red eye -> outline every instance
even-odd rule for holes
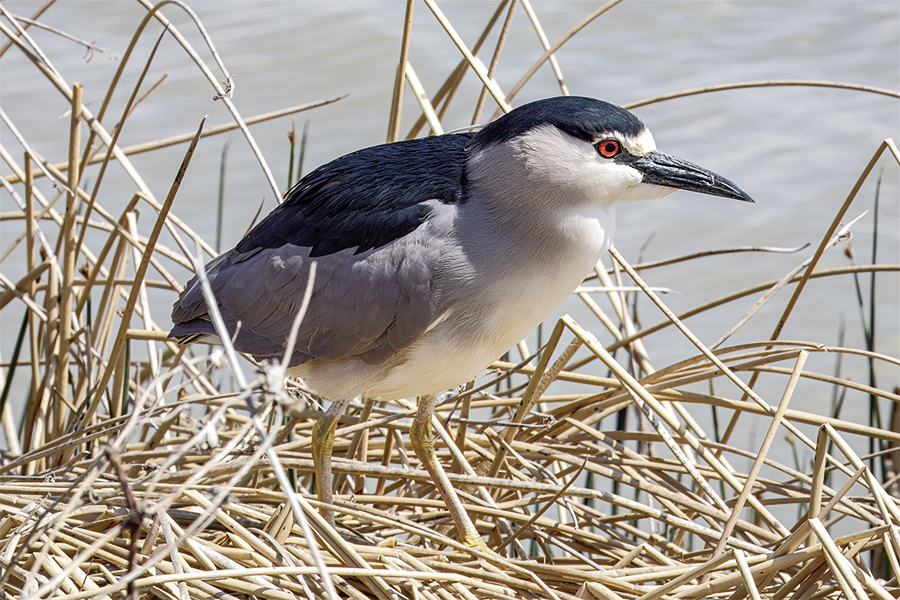
[[[613,139],[600,140],[596,145],[597,150],[600,155],[605,158],[612,158],[619,154],[621,150],[619,142]]]

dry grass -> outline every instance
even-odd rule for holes
[[[181,289],[168,269],[214,254],[170,209],[199,135],[219,134],[224,127],[127,149],[115,143],[135,103],[146,100],[146,84],[137,82],[120,116],[106,116],[118,75],[95,116],[82,103],[81,91],[40,56],[40,50],[0,4],[2,33],[72,105],[68,163],[51,165],[22,138],[27,157],[18,161],[4,144],[0,151],[10,173],[0,181],[19,207],[5,217],[23,222],[18,240],[4,240],[4,258],[25,244],[28,274],[13,282],[3,276],[0,307],[26,306],[3,392],[6,450],[0,472],[0,592],[6,598],[224,597],[473,598],[896,598],[900,592],[900,509],[897,467],[900,462],[899,393],[808,369],[807,358],[818,353],[865,356],[874,364],[900,365],[900,359],[864,349],[778,339],[809,279],[898,271],[898,265],[876,264],[817,270],[821,255],[845,236],[844,216],[880,156],[900,157],[890,139],[880,146],[818,246],[795,270],[679,315],[672,314],[637,272],[651,267],[672,269],[698,258],[633,267],[619,254],[577,293],[598,320],[587,325],[562,317],[537,357],[520,344],[521,363],[498,362],[491,373],[439,405],[439,455],[496,556],[479,556],[462,546],[426,472],[420,469],[407,439],[414,401],[353,404],[336,435],[337,532],[316,511],[308,433],[321,412],[316,402],[278,370],[256,371],[229,354],[182,349],[165,340],[160,307],[149,302],[146,288]],[[781,289],[793,296],[773,333],[754,343],[706,348],[681,320],[746,296],[761,298],[748,317]],[[510,4],[501,4],[488,27],[502,30],[488,66],[470,58],[483,49],[481,40],[431,100],[417,91],[422,117],[409,135],[419,135],[426,121],[434,132],[463,72],[472,68],[485,85],[474,114],[477,122],[489,95],[502,107],[513,99],[492,79],[509,25]],[[811,379],[833,386],[837,396],[882,398],[893,407],[886,423],[867,425],[791,409],[797,386]],[[165,200],[156,199],[130,160],[134,154],[193,139]],[[678,327],[697,349],[669,366],[654,368],[642,340],[663,327]],[[123,169],[134,181],[135,195],[119,213],[105,209],[97,200],[106,168]],[[775,437],[786,434],[816,457],[810,473],[767,456]],[[252,137],[226,87],[207,65],[172,26],[168,28],[196,61],[252,146]],[[769,431],[752,453],[736,440],[744,413],[766,417]],[[7,402],[12,374],[32,379],[22,425],[17,429]],[[633,286],[667,313],[666,321],[643,328],[632,310]],[[422,87],[403,60],[396,87],[390,136],[397,139],[404,77],[416,91]],[[637,429],[600,429],[601,420],[633,407],[642,415]],[[858,456],[847,441],[858,436],[879,441],[876,456]],[[755,391],[760,376],[779,377],[782,393],[768,398]],[[697,416],[714,411],[723,433],[703,431]],[[89,188],[80,175],[86,166],[102,163]],[[137,227],[136,208],[152,213],[152,227]],[[41,191],[37,177],[53,179],[53,196]],[[747,85],[798,84],[841,86],[822,82],[761,82]],[[317,103],[259,117],[256,121],[314,107]],[[804,435],[800,425],[818,426],[816,440]],[[850,533],[835,537],[830,530],[839,521]],[[260,163],[276,195],[279,191],[260,154]],[[551,46],[544,40],[546,60],[568,37]],[[445,18],[442,23],[455,43],[463,44]],[[120,62],[143,61],[129,48]],[[442,20],[437,4],[425,3]]]

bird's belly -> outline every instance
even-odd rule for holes
[[[437,327],[404,352],[402,360],[368,390],[367,396],[383,398],[399,398],[436,393],[471,380],[527,335],[559,306],[584,278],[579,276],[564,288],[529,289],[527,285],[501,303],[496,303],[484,319],[472,319],[470,314],[464,323],[451,315],[444,324]]]
[[[564,302],[583,280],[610,245],[614,224],[612,211],[603,206],[597,218],[581,217],[569,226],[568,241],[545,253],[531,264],[515,269],[500,269],[473,285],[474,291],[463,298],[444,319],[411,347],[402,353],[402,359],[367,390],[370,397],[395,398],[437,393],[470,380],[526,336]]]
[[[497,351],[495,345],[484,343],[480,340],[472,340],[468,343],[449,342],[441,335],[428,335],[405,352],[402,362],[390,369],[384,378],[377,382],[366,392],[367,396],[388,399],[434,394],[454,387],[472,379],[501,355],[506,350]]]

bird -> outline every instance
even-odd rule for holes
[[[286,193],[282,203],[251,229],[236,246],[207,263],[205,272],[235,349],[263,362],[287,360],[289,374],[298,376],[330,405],[313,426],[311,444],[321,514],[334,526],[331,458],[337,423],[348,404],[357,396],[385,400],[420,398],[409,432],[411,445],[445,501],[463,543],[471,548],[490,552],[435,456],[431,421],[438,394],[472,379],[540,324],[580,285],[613,241],[616,204],[659,198],[680,189],[753,203],[751,197],[732,182],[700,166],[658,151],[651,132],[636,115],[616,105],[587,97],[561,96],[523,104],[476,131],[431,136],[370,147],[342,156],[310,172]],[[173,308],[170,337],[182,343],[218,341],[197,275],[186,284]],[[309,303],[289,357],[285,357],[291,327],[303,299],[313,261],[316,266]]]

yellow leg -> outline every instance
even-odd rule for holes
[[[315,469],[317,492],[318,499],[323,503],[333,504],[333,496],[332,454],[335,438],[335,431],[340,418],[352,398],[335,399],[331,405],[315,424],[312,429],[311,448]],[[320,513],[331,525],[335,526],[334,514],[330,509],[320,508]]]
[[[410,429],[410,442],[416,454],[432,478],[438,490],[449,510],[464,543],[471,548],[494,554],[480,536],[437,458],[434,449],[434,441],[431,423],[437,397],[432,395],[421,398],[417,413]]]

